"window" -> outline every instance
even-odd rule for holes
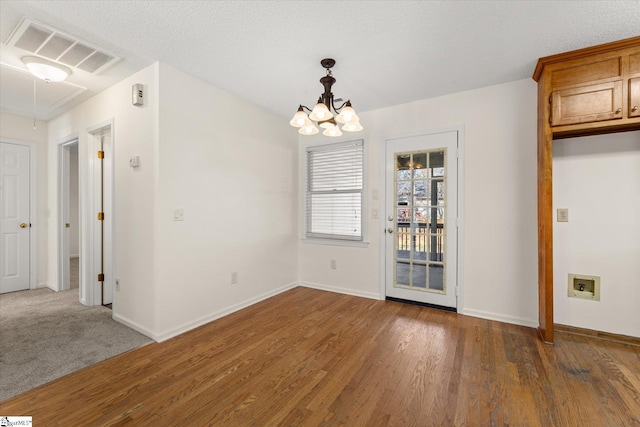
[[[305,234],[306,238],[330,239],[334,240],[363,241],[363,226],[362,221],[363,199],[364,152],[363,140],[350,142],[312,147],[307,148],[306,217],[306,227]]]

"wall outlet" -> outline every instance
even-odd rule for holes
[[[336,260],[334,259],[330,259],[330,267],[331,269],[335,269],[337,268],[336,265]]]
[[[120,279],[118,278],[116,278],[115,283],[115,290],[119,292],[120,290]]]
[[[231,284],[237,284],[238,282],[238,273],[236,272],[232,272],[231,277]]]
[[[560,208],[558,209],[557,210],[557,222],[567,222],[569,221],[568,214],[568,208]]]

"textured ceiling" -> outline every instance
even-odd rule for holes
[[[154,61],[161,61],[209,82],[288,119],[300,103],[312,106],[323,89],[317,80],[324,74],[319,62],[323,57],[334,57],[337,62],[333,73],[337,80],[333,90],[337,97],[350,98],[357,111],[365,111],[524,78],[530,78],[538,57],[640,35],[640,1],[405,1],[57,1],[2,2],[2,9],[11,8],[12,18],[2,18],[2,41],[6,40],[11,19],[29,16],[123,55],[126,59],[108,72],[121,78]],[[82,86],[92,89],[91,84],[83,81]]]

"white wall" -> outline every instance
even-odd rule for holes
[[[47,122],[36,121],[36,129],[33,129],[33,119],[8,114],[0,112],[0,138],[35,143],[36,149],[36,189],[37,211],[36,218],[32,218],[32,227],[36,232],[37,251],[36,283],[39,287],[48,285],[47,256],[48,222],[47,193]]]
[[[157,63],[99,94],[49,123],[50,156],[50,209],[56,213],[56,144],[74,135],[79,135],[81,190],[85,195],[87,165],[95,154],[87,151],[87,129],[110,119],[114,119],[115,181],[115,239],[114,246],[116,275],[120,280],[120,291],[115,293],[114,317],[157,340],[163,340],[297,284],[297,139],[285,121],[210,85],[165,65]],[[143,108],[131,106],[131,85],[135,83],[144,83],[147,98]],[[50,234],[50,277],[57,277],[57,234]],[[185,220],[177,223],[172,220],[172,208],[184,208]],[[140,156],[140,168],[129,168],[129,157]],[[230,286],[231,271],[238,272],[238,284]]]
[[[86,149],[89,139],[88,129],[112,119],[114,123],[114,173],[115,177],[114,238],[116,275],[120,278],[121,290],[115,293],[114,316],[149,334],[156,330],[154,310],[155,300],[154,228],[155,208],[154,203],[157,191],[158,103],[158,64],[156,63],[111,87],[49,122],[49,151],[48,160],[49,208],[52,224],[57,223],[58,210],[57,181],[58,144],[77,136],[79,140],[80,180],[81,197],[86,199],[88,195],[87,180],[88,165],[95,160],[95,151]],[[49,279],[57,282],[58,272],[58,237],[56,227],[49,227]],[[144,107],[136,107],[131,104],[131,86],[135,83],[144,83],[147,97]],[[134,171],[129,166],[129,157],[139,154],[142,166]],[[82,223],[82,235],[87,237],[89,224]],[[92,260],[82,258],[83,265]],[[82,244],[86,245],[84,238]]]
[[[79,186],[78,153],[78,145],[74,144],[70,149],[69,164],[69,219],[70,223],[69,238],[69,252],[71,257],[78,257],[80,252],[79,217]]]
[[[285,120],[204,82],[166,65],[160,64],[160,127],[159,168],[155,251],[157,275],[155,284],[158,294],[157,325],[165,338],[217,317],[231,309],[297,285],[297,135]],[[184,221],[172,221],[173,208],[184,209]],[[231,285],[231,272],[238,272],[238,284]]]
[[[615,134],[577,138],[554,141],[553,162],[553,196],[554,216],[557,208],[569,208],[569,223],[554,222],[554,308],[555,323],[632,336],[640,337],[640,131]],[[567,297],[567,279],[569,273],[601,276],[601,298],[599,302]]]
[[[538,326],[537,288],[537,169],[536,153],[537,89],[534,80],[527,79],[368,112],[360,114],[365,142],[368,147],[369,196],[374,188],[382,195],[379,201],[369,200],[369,211],[366,216],[370,231],[370,244],[368,248],[361,248],[300,244],[300,282],[365,296],[384,297],[380,292],[380,278],[384,275],[380,249],[384,219],[371,220],[371,208],[384,208],[383,155],[385,139],[393,136],[413,134],[458,125],[464,127],[464,175],[463,248],[462,301],[459,311],[465,314],[532,326]],[[338,268],[329,270],[329,258],[336,259]],[[359,138],[358,134],[342,140]],[[299,175],[299,182],[304,183],[304,177]]]

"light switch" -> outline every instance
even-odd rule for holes
[[[173,210],[173,221],[184,221],[184,209],[180,208],[177,208]]]
[[[134,156],[130,158],[130,167],[135,168],[139,167],[140,165],[140,160],[139,156]]]
[[[376,208],[372,209],[372,219],[378,219],[378,209],[374,209]]]
[[[568,216],[568,208],[560,208],[558,209],[557,210],[557,222],[567,222],[569,221]]]
[[[372,189],[372,200],[378,200],[379,198],[379,193],[377,189]]]

